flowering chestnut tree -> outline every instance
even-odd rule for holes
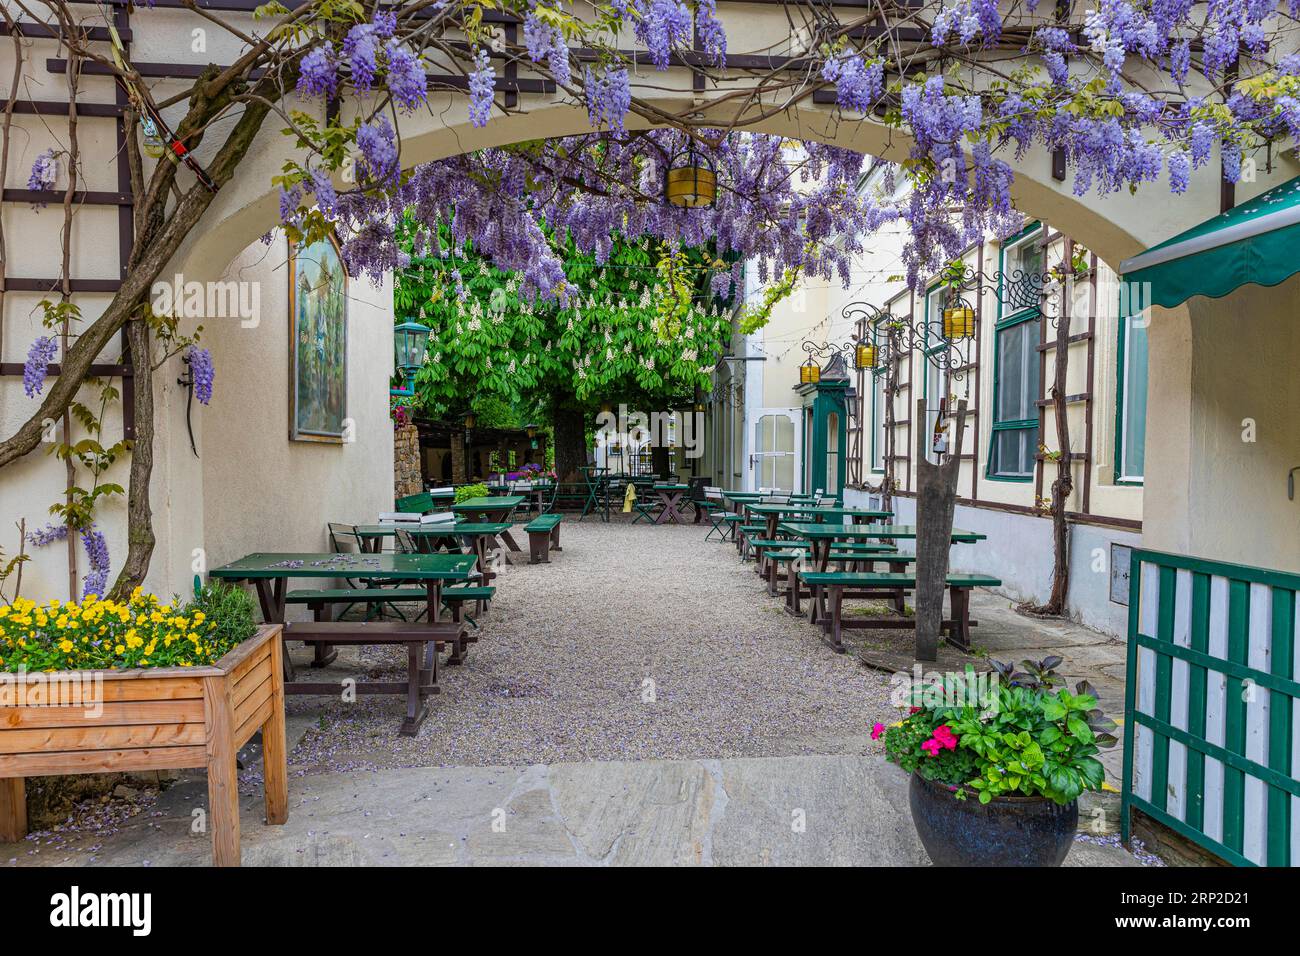
[[[497,268],[518,274],[521,296],[567,304],[582,294],[563,268],[567,244],[604,262],[617,235],[710,247],[727,261],[755,260],[762,277],[802,273],[846,279],[849,261],[866,233],[901,217],[912,229],[904,257],[909,281],[918,283],[976,238],[1014,225],[1009,157],[1044,147],[1066,157],[1077,194],[1108,194],[1156,183],[1177,194],[1216,157],[1227,180],[1300,133],[1300,60],[1293,51],[1297,0],[1087,0],[925,0],[846,7],[787,0],[782,13],[792,32],[786,49],[745,56],[731,53],[717,0],[580,0],[407,0],[383,4],[344,0],[265,3],[251,31],[220,12],[183,5],[239,48],[231,62],[208,67],[181,92],[158,98],[120,48],[91,33],[105,28],[67,0],[41,0],[3,12],[19,60],[34,54],[21,43],[26,22],[56,38],[66,54],[70,86],[88,66],[113,78],[128,94],[126,157],[131,169],[134,243],[122,283],[101,316],[64,332],[60,374],[16,431],[0,440],[0,468],[36,449],[44,421],[64,415],[95,360],[125,323],[144,317],[148,290],[205,217],[215,193],[235,177],[268,121],[285,130],[294,151],[279,177],[282,219],[291,236],[311,240],[336,231],[353,271],[378,273],[410,264],[397,236],[400,217],[411,209],[429,228],[414,255],[460,255],[470,245]],[[483,127],[519,106],[499,84],[513,68],[552,83],[558,96],[586,108],[591,132],[555,140],[521,143],[403,169],[402,128],[418,112],[438,116],[430,93],[464,95],[472,124]],[[838,114],[827,124],[877,123],[905,134],[908,152],[898,170],[914,187],[898,205],[879,204],[857,191],[862,157],[833,146],[790,143],[753,131],[824,90],[832,91]],[[682,209],[661,202],[666,169],[687,145],[717,170],[718,200],[710,207]],[[72,216],[80,160],[71,110],[66,155],[41,155],[29,177],[32,190],[57,189],[59,163],[68,165],[65,213]],[[695,72],[695,102],[678,114],[653,99],[655,72],[685,65]],[[147,496],[149,455],[133,454],[132,487]],[[132,577],[143,573],[152,535],[133,536]],[[451,247],[426,245],[445,228]],[[9,154],[11,108],[4,124],[4,156]],[[152,11],[140,8],[132,23],[145,24]],[[714,276],[719,293],[736,276]],[[160,152],[184,160],[148,162]]]
[[[557,473],[567,476],[586,463],[586,428],[592,413],[602,402],[623,403],[643,411],[668,411],[694,401],[696,390],[709,387],[709,374],[731,335],[730,312],[709,291],[711,275],[729,271],[725,263],[697,250],[663,249],[645,239],[617,239],[603,261],[570,248],[563,258],[565,302],[526,296],[523,275],[496,269],[470,248],[461,256],[422,255],[396,274],[394,297],[399,321],[415,321],[431,327],[426,360],[413,379],[417,404],[433,415],[461,414],[471,406],[471,400],[491,395],[513,406],[540,408],[553,424]]]

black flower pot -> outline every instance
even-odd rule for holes
[[[913,821],[921,841],[936,866],[1060,866],[1072,845],[1078,822],[1078,801],[1063,806],[1043,797],[1001,797],[982,805],[973,792],[962,801],[945,785],[926,780],[917,774],[912,774],[909,799]]]

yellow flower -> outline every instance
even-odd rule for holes
[[[117,644],[114,649],[117,655],[122,655],[125,651],[125,647],[121,644]]]
[[[71,640],[65,639],[58,644],[59,648],[65,653],[71,652],[75,646]]]
[[[195,624],[200,624],[206,619],[206,615],[201,610],[193,612],[193,619]]]

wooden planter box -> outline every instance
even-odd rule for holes
[[[86,671],[32,675],[0,682],[0,842],[15,842],[26,835],[25,776],[196,768],[207,768],[209,796],[208,817],[215,866],[238,866],[241,858],[236,753],[260,729],[263,733],[266,822],[281,825],[287,820],[287,780],[281,625],[261,625],[256,633],[210,666]],[[79,696],[52,683],[50,679],[78,682]]]

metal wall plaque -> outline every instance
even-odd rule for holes
[[[1130,605],[1130,580],[1132,548],[1112,542],[1110,560],[1109,601],[1125,606]]]

